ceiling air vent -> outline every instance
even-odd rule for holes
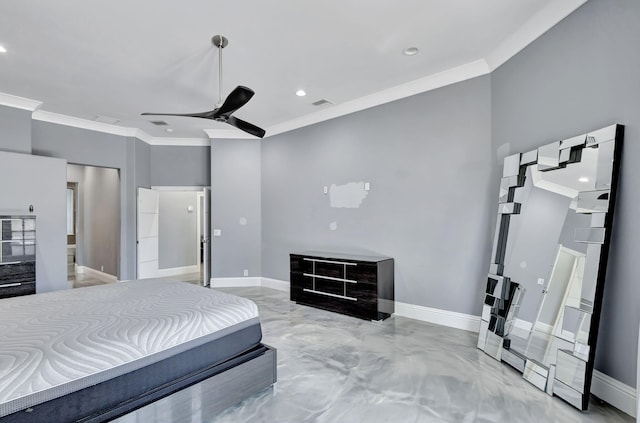
[[[160,120],[153,120],[149,122],[151,123],[158,126],[167,126],[168,124],[167,122]]]
[[[334,104],[334,103],[328,100],[324,99],[320,99],[320,100],[313,102],[312,105],[316,106],[320,106],[326,104]]]

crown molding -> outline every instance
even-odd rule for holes
[[[486,56],[486,61],[489,66],[491,71],[495,70],[561,21],[589,0],[564,0],[562,1],[549,2],[549,4],[533,16],[513,34],[500,43],[496,49]]]
[[[254,139],[258,140],[258,138],[242,131],[235,129],[205,129],[204,131],[210,139]],[[265,137],[270,135],[268,133]]]
[[[150,145],[171,146],[209,146],[211,141],[207,138],[183,138],[155,137],[138,128],[126,127],[99,122],[41,110],[37,110],[32,115],[33,120],[35,120],[88,130],[115,135],[127,137],[135,137]]]
[[[16,108],[24,110],[33,111],[37,110],[42,104],[42,102],[22,97],[12,95],[4,93],[0,93],[0,105]]]
[[[143,141],[144,141],[153,146],[210,146],[211,142],[209,138],[181,138],[157,137],[149,136],[145,139],[137,137]]]
[[[148,144],[154,146],[210,146],[210,139],[206,137],[198,138],[189,138],[167,137],[155,137],[140,129],[134,128],[137,132],[135,137]]]
[[[136,128],[131,128],[114,125],[66,115],[51,112],[42,110],[37,110],[32,115],[32,119],[34,120],[57,124],[83,129],[91,130],[104,133],[128,137],[134,137],[139,130]]]
[[[429,91],[490,73],[490,69],[485,60],[481,59],[460,66],[399,85],[368,95],[327,108],[317,112],[299,117],[267,128],[267,136],[275,135],[363,110],[421,93]]]

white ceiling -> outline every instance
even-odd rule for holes
[[[22,102],[38,108],[33,118],[91,127],[94,120],[114,122],[117,127],[141,129],[148,140],[162,142],[164,137],[204,139],[210,136],[244,137],[244,133],[225,124],[194,118],[164,118],[174,131],[170,133],[147,122],[155,118],[139,116],[143,111],[184,113],[211,110],[218,99],[218,51],[210,42],[211,37],[219,32],[231,40],[223,51],[224,95],[239,84],[251,87],[257,95],[234,115],[266,129],[268,136],[490,72],[585,2],[581,0],[331,0],[316,1],[252,0],[139,0],[127,2],[110,0],[4,0],[0,6],[0,43],[8,52],[0,55],[0,93],[0,104],[22,103],[17,96],[43,103]],[[407,57],[401,52],[412,45],[421,49],[418,55]],[[314,106],[310,103],[320,99],[331,100],[335,105]],[[296,97],[295,91],[304,88],[307,97]],[[110,125],[94,124],[109,133]]]

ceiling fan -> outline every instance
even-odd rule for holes
[[[237,86],[227,97],[223,103],[222,96],[222,49],[227,46],[229,42],[227,38],[221,35],[217,35],[212,38],[212,43],[218,48],[219,64],[219,101],[215,106],[214,110],[204,112],[183,114],[167,113],[141,113],[145,115],[180,116],[208,119],[227,123],[243,131],[260,138],[263,138],[266,131],[250,123],[234,117],[233,113],[246,104],[254,96],[254,91],[248,87],[242,86]]]

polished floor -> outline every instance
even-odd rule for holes
[[[114,282],[108,282],[94,277],[89,274],[85,273],[79,273],[75,272],[73,273],[68,273],[68,281],[72,283],[72,288],[79,288],[89,286],[108,284]],[[159,279],[178,279],[185,282],[196,284],[200,284],[202,277],[201,273],[192,273],[183,275],[171,277],[161,278]]]
[[[72,288],[77,288],[89,286],[100,285],[109,283],[91,276],[91,275],[84,273],[74,273],[68,273],[68,281],[72,283]]]
[[[615,423],[636,421],[629,416],[594,398],[588,412],[579,412],[556,397],[549,396],[526,382],[519,373],[489,357],[476,348],[477,334],[394,316],[382,322],[370,322],[291,303],[286,293],[265,288],[225,288],[220,290],[250,298],[258,304],[264,333],[263,342],[278,348],[278,382],[274,387],[252,397],[220,414],[210,423],[243,422],[403,422],[449,422],[453,423],[490,422],[554,422],[563,423],[600,422]]]

